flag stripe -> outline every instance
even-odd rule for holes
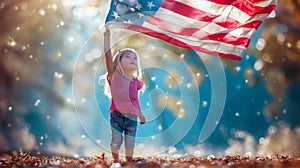
[[[276,5],[275,4],[271,5],[263,6],[258,6],[254,4],[256,3],[251,3],[250,4],[251,0],[209,0],[218,4],[229,5],[230,5],[234,6],[238,8],[242,11],[246,13],[251,16],[255,15],[256,14],[263,14],[270,13],[274,8],[275,10]],[[261,0],[263,1],[265,0]]]
[[[198,39],[201,40],[208,39],[216,41],[224,42],[229,44],[238,45],[246,47],[249,45],[250,40],[249,38],[245,38],[241,37],[239,38],[226,33],[221,33],[217,34],[213,34],[209,35],[205,38]]]

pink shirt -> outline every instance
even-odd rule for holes
[[[109,75],[108,77],[107,75],[108,84],[109,82],[112,97],[112,101],[109,110],[110,113],[115,110],[124,113],[130,113],[139,116],[140,106],[138,98],[138,90],[139,90],[143,87],[144,83],[140,80],[136,79],[131,80],[124,77],[120,74],[118,70],[115,70],[115,71],[111,80]]]

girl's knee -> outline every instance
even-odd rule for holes
[[[128,149],[133,149],[135,146],[135,137],[126,135],[125,138],[125,148]]]
[[[119,150],[121,145],[123,141],[123,139],[122,135],[118,134],[113,134],[112,137],[110,147],[111,145],[111,148],[118,150]]]

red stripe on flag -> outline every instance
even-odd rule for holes
[[[276,4],[273,4],[266,7],[255,6],[254,3],[256,2],[252,2],[251,4],[251,0],[208,0],[217,4],[226,5],[230,5],[234,6],[244,12],[251,16],[253,16],[257,14],[267,14],[271,12],[272,10],[276,8]]]
[[[227,33],[219,33],[217,34],[213,34],[209,35],[206,37],[205,37],[198,40],[203,40],[207,39],[216,41],[223,42],[234,45],[238,45],[240,46],[247,47],[249,45],[250,39],[248,38],[236,37]]]
[[[132,24],[130,24],[127,28],[127,29],[139,32],[150,36],[158,38],[181,47],[198,51],[217,56],[221,56],[227,58],[229,58],[235,60],[241,60],[241,56],[232,54],[227,54],[225,53],[212,50],[205,49],[198,46],[192,46],[188,44],[171,37],[166,35],[144,27]]]
[[[261,20],[255,20],[254,21],[238,26],[241,27],[246,28],[250,28],[257,29],[259,27],[262,22]]]

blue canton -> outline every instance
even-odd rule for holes
[[[111,0],[111,3],[109,12],[106,19],[106,22],[111,22],[109,21],[118,22],[129,23],[131,24],[142,25],[144,21],[155,14],[159,8],[162,2],[162,0]]]

